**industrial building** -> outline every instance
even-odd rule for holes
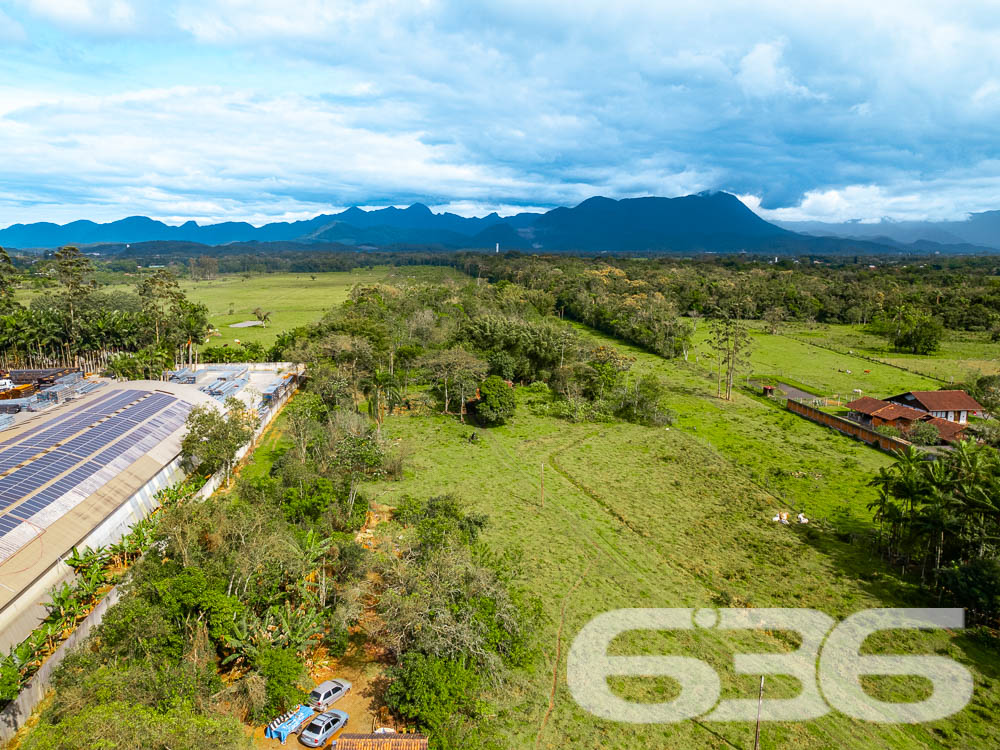
[[[72,576],[72,571],[63,561],[76,548],[106,546],[119,540],[137,521],[147,516],[156,506],[154,494],[184,478],[179,449],[189,411],[203,403],[222,409],[221,398],[203,385],[155,381],[109,383],[68,403],[54,405],[41,413],[19,413],[14,425],[0,432],[0,649],[4,652],[28,636],[46,614],[43,605],[53,587]],[[273,369],[247,372],[244,365],[238,387],[228,387],[225,395],[234,395],[260,411],[262,426],[273,417],[284,398],[267,401],[262,394],[275,383],[290,383],[282,395],[290,393],[298,376]],[[197,380],[212,385],[219,379],[212,366],[198,367]]]

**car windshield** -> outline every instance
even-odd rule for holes
[[[310,723],[306,730],[308,732],[318,734],[322,732],[324,727],[323,724],[314,721]]]
[[[313,690],[309,695],[310,700],[314,701],[318,701],[320,699],[320,695],[319,691]]]

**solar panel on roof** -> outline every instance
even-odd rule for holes
[[[11,527],[15,532],[0,541],[0,562],[4,561],[44,529],[93,493],[182,426],[191,407],[190,403],[165,393],[132,389],[103,396],[100,404],[95,403],[60,416],[57,422],[50,422],[42,432],[48,432],[41,444],[0,446],[0,468],[7,461],[30,462],[0,480],[0,512],[9,508],[0,529]],[[30,529],[20,522],[30,519]],[[32,458],[47,448],[48,452],[36,458]]]

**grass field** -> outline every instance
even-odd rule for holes
[[[182,283],[185,294],[194,301],[204,303],[209,308],[209,319],[219,330],[220,336],[212,336],[208,345],[234,344],[235,340],[271,344],[279,332],[317,321],[324,312],[346,300],[355,284],[390,283],[406,281],[435,280],[458,274],[450,269],[414,266],[401,268],[380,267],[342,272],[307,274],[267,274],[246,279],[237,275],[228,275],[215,280]],[[240,329],[229,328],[230,324],[254,320],[253,310],[257,307],[272,313],[267,328],[255,327]]]
[[[246,277],[236,274],[224,275],[212,280],[196,281],[180,280],[181,289],[190,300],[208,306],[210,323],[218,329],[219,335],[212,335],[207,346],[232,345],[236,340],[270,345],[281,331],[295,328],[318,320],[324,312],[346,300],[355,284],[390,283],[408,281],[439,281],[445,278],[466,278],[449,268],[417,266],[360,268],[348,272],[264,274]],[[253,311],[257,307],[272,313],[267,327],[231,328],[231,324],[256,320]],[[21,290],[17,299],[28,305],[37,292]],[[102,287],[104,291],[134,290],[133,283]]]
[[[545,397],[520,390],[518,416],[507,426],[482,431],[479,443],[469,442],[471,427],[435,414],[390,416],[384,429],[410,455],[404,480],[370,485],[369,496],[392,505],[404,497],[454,493],[467,508],[491,516],[485,539],[493,548],[521,554],[525,586],[542,600],[547,619],[542,632],[543,665],[499,690],[490,708],[501,728],[503,746],[547,748],[751,748],[753,724],[694,721],[663,725],[620,724],[595,718],[578,708],[566,684],[566,655],[573,638],[593,616],[619,607],[812,607],[838,618],[868,607],[911,606],[921,603],[911,583],[899,580],[859,544],[843,543],[832,528],[868,528],[869,477],[891,459],[880,452],[789,414],[772,403],[741,391],[728,403],[714,398],[714,381],[702,362],[667,361],[578,327],[591,343],[611,343],[635,357],[634,373],[654,372],[670,385],[669,404],[679,416],[671,429],[621,424],[572,424],[545,416]],[[975,701],[960,714],[931,724],[887,726],[857,721],[836,713],[802,723],[765,723],[761,748],[897,747],[902,748],[990,747],[1000,745],[1000,729],[990,720],[1000,703],[995,654],[965,635],[892,633],[870,639],[871,647],[898,653],[937,653],[954,658],[973,669],[976,681]],[[756,697],[756,678],[734,674],[733,652],[780,651],[797,646],[795,638],[779,632],[725,636],[704,630],[633,634],[614,642],[618,653],[671,653],[695,656],[708,662],[722,675],[723,697]],[[810,368],[812,349],[779,336],[758,336],[755,367],[772,371],[780,364],[793,379],[841,388],[843,379],[824,373],[842,368],[851,357],[829,353],[817,379]],[[621,695],[640,701],[667,701],[675,692],[668,681],[621,679],[612,684]],[[872,678],[865,684],[877,698],[919,699],[927,685],[912,678]],[[875,367],[872,380],[885,390],[918,386],[897,369]],[[770,519],[777,510],[798,508],[819,521],[807,527],[776,525]],[[792,679],[768,678],[766,698],[793,697],[798,689]],[[281,441],[266,442],[247,471],[265,471]]]
[[[922,356],[901,354],[888,348],[885,340],[867,333],[860,326],[838,325],[807,326],[800,324],[792,324],[782,328],[791,336],[835,348],[843,352],[852,351],[940,379],[946,383],[964,381],[977,374],[1000,374],[1000,343],[991,342],[988,332],[948,331],[939,351],[931,355]]]
[[[752,328],[752,346],[750,356],[750,370],[753,374],[791,378],[825,395],[852,396],[854,389],[860,389],[865,395],[884,396],[908,390],[938,390],[943,384],[928,377],[850,355],[849,351],[861,352],[858,347],[847,345],[845,340],[814,336],[808,339],[838,349],[833,351],[798,340],[811,331],[789,329],[789,335],[771,335],[758,326]],[[712,352],[708,342],[710,334],[708,325],[702,322],[695,333],[693,353],[689,358],[710,368]],[[878,356],[873,353],[863,352],[871,356]]]
[[[863,608],[909,604],[909,587],[896,581],[859,547],[843,544],[808,527],[782,527],[769,520],[784,503],[757,486],[749,472],[699,432],[647,428],[630,425],[573,425],[532,414],[525,404],[512,425],[486,432],[478,445],[466,440],[471,429],[437,415],[391,418],[389,433],[413,449],[406,480],[372,488],[382,502],[394,503],[405,494],[424,496],[452,491],[468,507],[492,517],[485,539],[493,548],[522,552],[526,586],[543,600],[547,620],[542,637],[545,648],[544,667],[515,681],[495,698],[506,747],[654,748],[751,747],[753,725],[693,722],[645,726],[617,724],[592,717],[577,707],[565,683],[565,654],[576,632],[596,614],[622,607],[810,606],[839,617]],[[761,747],[986,747],[1000,742],[1000,733],[975,713],[995,705],[994,671],[983,665],[975,707],[933,726],[878,727],[833,714],[810,722],[764,725]],[[698,632],[648,634],[618,643],[623,653],[683,653],[707,660],[723,677],[724,697],[753,697],[756,680],[733,673],[732,652],[789,649],[789,639],[780,632],[739,639]],[[968,639],[939,636],[896,638],[896,653],[927,649],[979,666],[991,658]],[[623,695],[639,700],[666,700],[672,688],[650,681],[620,685]],[[768,697],[790,697],[796,690],[779,678],[768,683]],[[830,460],[825,433],[811,425],[818,450]],[[908,682],[879,688],[919,693],[920,683]],[[554,683],[552,716],[545,718]]]

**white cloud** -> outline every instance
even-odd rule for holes
[[[51,21],[64,28],[105,33],[126,32],[134,29],[136,20],[135,8],[130,0],[21,0],[31,12]]]
[[[22,25],[6,14],[0,8],[0,42],[7,43],[19,43],[25,41],[27,36]]]
[[[404,203],[414,200],[462,207],[570,203],[597,193],[620,197],[719,188],[757,197],[768,208],[805,215],[958,213],[1000,198],[987,164],[996,154],[996,115],[1000,97],[1000,15],[992,2],[945,5],[929,0],[778,2],[650,3],[646,0],[547,2],[543,0],[419,0],[14,0],[4,12],[32,43],[0,59],[0,180],[8,196],[0,201],[0,223],[74,210],[183,216],[289,216],[357,202]]]
[[[782,64],[783,43],[758,43],[740,60],[736,78],[744,92],[749,96],[762,97],[770,97],[782,95],[797,97],[816,98],[823,98],[823,95],[814,94],[808,88],[797,83],[788,67]]]

